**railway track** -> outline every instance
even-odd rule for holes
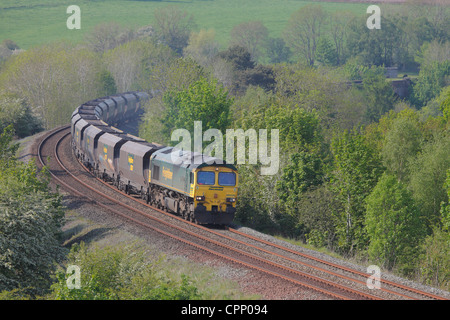
[[[235,229],[217,230],[197,225],[153,207],[133,196],[120,192],[110,185],[96,178],[81,168],[71,155],[69,127],[62,127],[51,132],[43,138],[38,148],[38,161],[41,166],[46,165],[56,182],[68,191],[93,203],[137,225],[206,253],[235,264],[257,271],[286,283],[319,293],[323,298],[341,299],[443,299],[442,297],[389,281],[381,279],[382,288],[375,290],[368,289],[366,283],[369,274],[341,266],[247,234]]]

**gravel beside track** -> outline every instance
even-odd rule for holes
[[[102,233],[125,232],[142,240],[158,250],[167,254],[178,256],[215,268],[220,276],[237,282],[246,294],[259,294],[264,299],[300,299],[304,300],[329,299],[332,298],[319,292],[296,285],[288,281],[280,279],[212,255],[204,251],[130,222],[116,214],[112,214],[105,209],[88,200],[68,193],[65,197],[65,204],[70,208],[77,211],[81,216],[102,226],[97,231]],[[213,233],[206,229],[198,227],[151,209],[125,195],[119,193],[93,177],[82,168],[72,155],[68,137],[61,144],[61,156],[64,160],[64,165],[81,180],[95,188],[127,205],[138,208],[148,214],[180,228],[217,242],[213,249],[224,253],[222,245],[232,246],[247,254],[258,256],[260,259],[269,260],[293,270],[306,273],[362,291],[375,295],[383,299],[405,299],[390,293],[377,290],[369,290],[365,284],[367,277],[361,276],[358,283],[340,277],[347,274],[328,267],[320,263],[315,263],[316,267],[307,266],[307,260],[292,253],[287,253],[283,250],[270,248],[267,244],[262,244],[245,238],[230,231],[221,229],[212,229]],[[307,254],[332,263],[342,265],[366,273],[366,268],[340,260],[318,252],[293,245],[245,227],[237,227],[238,231],[285,247],[303,254]],[[397,282],[445,297],[450,298],[448,293],[383,273],[381,278]],[[43,137],[39,135],[22,149],[22,154],[37,155],[37,144]],[[131,216],[136,220],[143,219],[137,214],[119,205],[106,201],[111,208],[115,208],[119,211]],[[59,170],[55,173],[62,179],[68,179],[73,187],[77,186],[66,174]],[[54,154],[51,146],[44,146],[43,152],[45,157]],[[420,300],[424,297],[410,293],[401,293]],[[168,231],[167,227],[152,221],[153,225]],[[54,159],[50,159],[50,167],[56,166]],[[187,235],[190,240],[199,242],[195,237]],[[94,197],[94,192],[89,192],[89,197]],[[269,250],[277,254],[272,254],[264,250]],[[356,295],[352,298],[358,299]]]

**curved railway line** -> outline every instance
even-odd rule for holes
[[[366,299],[371,300],[386,299],[390,300],[405,299],[425,299],[440,300],[446,298],[383,279],[381,279],[381,289],[368,289],[366,283],[369,274],[333,263],[247,234],[235,229],[212,229],[192,223],[149,205],[139,198],[120,192],[113,186],[91,175],[85,167],[72,156],[70,144],[70,126],[64,126],[50,132],[40,140],[37,153],[39,167],[47,166],[55,182],[66,190],[131,222],[152,231],[218,258],[262,273],[307,290],[311,290],[327,299]]]

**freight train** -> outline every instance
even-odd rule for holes
[[[126,133],[116,128],[116,124],[137,116],[142,104],[151,97],[145,92],[127,92],[93,100],[80,105],[72,114],[71,121],[72,147],[74,155],[97,177],[112,184],[128,194],[137,194],[148,203],[158,208],[178,215],[187,220],[201,224],[228,225],[233,221],[236,210],[236,204],[238,185],[238,176],[236,167],[220,159],[189,151],[179,150],[172,147],[148,142],[138,137]]]

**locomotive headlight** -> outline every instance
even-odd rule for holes
[[[205,201],[205,196],[196,196],[196,200],[199,201]]]
[[[229,202],[236,202],[236,198],[226,198],[226,201]]]

